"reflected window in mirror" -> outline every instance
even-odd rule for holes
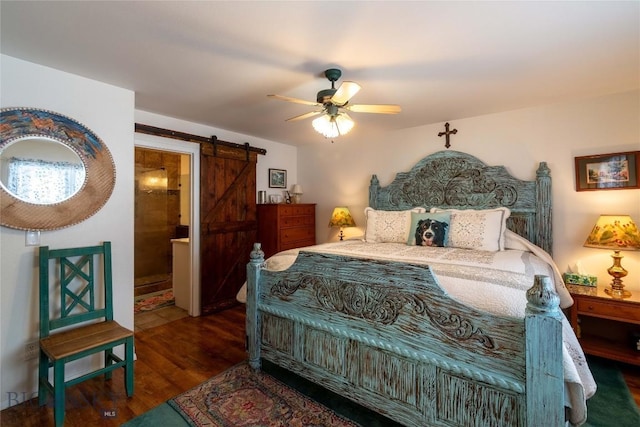
[[[71,197],[82,187],[85,176],[83,165],[66,162],[53,162],[36,159],[27,159],[11,157],[8,162],[7,190],[21,200],[37,204],[48,204],[57,203]]]
[[[86,174],[84,165],[78,154],[71,148],[53,139],[44,137],[25,137],[7,145],[0,153],[0,182],[8,193],[22,201],[41,205],[56,204],[68,199],[77,193],[83,186]]]

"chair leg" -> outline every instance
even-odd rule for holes
[[[39,363],[38,386],[38,400],[39,406],[45,405],[47,401],[49,389],[46,385],[48,381],[49,360],[45,353],[41,349],[39,352]]]
[[[126,361],[124,369],[125,369],[125,385],[127,396],[131,397],[134,393],[134,343],[133,338],[129,338],[125,343],[125,357]]]
[[[55,427],[62,427],[64,423],[65,413],[65,368],[64,361],[60,360],[56,360],[54,363],[54,411]]]
[[[105,368],[112,364],[113,362],[113,356],[112,358],[113,352],[113,350],[114,349],[110,348],[104,351],[104,364]],[[112,372],[114,371],[107,371],[105,374],[105,379],[108,380],[112,378]]]

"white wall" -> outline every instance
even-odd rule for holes
[[[135,116],[136,123],[144,124],[187,133],[204,137],[210,137],[214,135],[220,140],[241,144],[248,142],[251,146],[266,149],[266,155],[258,155],[257,172],[257,191],[264,190],[269,194],[282,194],[281,190],[268,188],[268,169],[273,168],[287,170],[287,186],[289,190],[296,182],[298,173],[297,160],[297,148],[292,146],[268,140],[208,126],[156,114],[149,112],[137,110]],[[140,135],[136,138],[145,137]]]
[[[554,249],[554,257],[561,270],[581,259],[589,272],[598,276],[600,284],[608,284],[612,280],[605,271],[612,263],[609,251],[582,247],[583,243],[601,213],[627,213],[640,225],[640,189],[575,192],[574,157],[587,155],[640,150],[640,92],[632,91],[578,102],[538,107],[451,121],[451,129],[458,129],[457,134],[452,136],[450,149],[470,153],[490,165],[505,165],[512,174],[521,179],[531,180],[540,161],[547,161],[552,174]],[[359,228],[345,229],[346,236],[362,235],[365,224],[363,210],[368,204],[368,188],[371,175],[376,173],[383,187],[391,182],[396,172],[407,171],[421,158],[436,151],[445,150],[443,138],[436,135],[445,129],[443,123],[391,132],[374,139],[358,140],[356,131],[332,144],[302,147],[298,151],[299,182],[305,187],[305,201],[318,203],[317,216],[318,243],[336,239],[337,230],[327,228],[331,210],[338,205],[349,205]],[[640,252],[625,251],[622,265],[630,272],[624,282],[629,290],[640,290]]]
[[[46,109],[71,117],[95,132],[104,142],[111,152],[116,166],[116,183],[113,194],[101,210],[82,223],[62,230],[41,232],[41,244],[53,247],[64,247],[88,245],[111,239],[113,248],[114,310],[115,319],[125,326],[133,329],[133,278],[134,158],[135,122],[206,136],[216,135],[219,139],[239,143],[249,142],[253,146],[267,149],[267,155],[258,157],[257,180],[258,190],[268,190],[267,168],[287,169],[290,184],[294,183],[297,176],[296,157],[297,151],[295,147],[150,113],[134,110],[134,92],[7,56],[2,54],[0,61],[2,71],[0,83],[0,107],[28,107]],[[0,388],[2,409],[34,396],[37,389],[37,360],[23,361],[25,343],[38,340],[37,247],[25,247],[25,232],[0,226],[0,320]],[[79,362],[70,369],[70,376],[76,376],[88,369],[88,363]]]
[[[126,90],[6,56],[2,54],[0,61],[2,72],[0,78],[0,102],[2,107],[30,107],[50,110],[73,118],[93,131],[101,138],[112,154],[116,167],[116,181],[113,194],[102,209],[82,223],[57,231],[41,232],[41,244],[55,248],[98,244],[106,239],[113,242],[114,317],[124,326],[133,328],[133,155],[134,93]],[[25,232],[0,226],[0,343],[0,389],[2,408],[21,402],[25,393],[28,398],[37,388],[37,360],[23,361],[25,343],[38,339],[39,317],[38,312],[37,247],[25,247]],[[74,376],[87,369],[87,362],[72,366],[70,374]]]

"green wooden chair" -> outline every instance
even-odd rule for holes
[[[40,328],[39,387],[39,406],[46,404],[49,392],[53,394],[55,426],[63,426],[65,414],[65,388],[101,374],[110,379],[113,370],[122,367],[125,371],[125,386],[127,395],[132,397],[134,390],[134,336],[132,331],[121,326],[113,320],[111,242],[96,246],[52,250],[47,246],[39,248]],[[65,382],[65,363],[104,351],[104,367]],[[124,360],[114,354],[113,349],[124,344]],[[49,370],[53,366],[53,384],[49,379]],[[60,328],[65,330],[51,333]]]

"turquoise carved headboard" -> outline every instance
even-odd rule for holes
[[[472,155],[455,151],[439,151],[422,159],[408,172],[400,172],[388,186],[382,188],[376,175],[372,176],[369,191],[369,206],[381,210],[404,210],[419,206],[429,209],[433,207],[460,209],[486,209],[498,207],[507,207],[512,211],[507,223],[508,228],[552,254],[552,218],[550,170],[545,162],[540,162],[536,172],[536,180],[528,181],[519,180],[508,173],[504,166],[488,166]]]

